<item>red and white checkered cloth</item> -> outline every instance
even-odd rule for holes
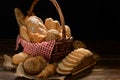
[[[21,44],[23,48],[23,52],[24,52],[33,56],[41,55],[42,54],[47,60],[49,62],[51,57],[52,51],[54,47],[55,43],[55,40],[54,40],[47,42],[44,41],[40,43],[32,43],[25,41],[19,34],[16,41],[16,49],[14,50],[18,50],[19,46],[19,44]]]

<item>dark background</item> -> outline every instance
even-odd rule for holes
[[[119,30],[120,22],[120,11],[119,13],[120,7],[119,2],[115,0],[110,1],[110,0],[73,0],[57,0],[62,9],[66,24],[70,26],[74,39],[89,40],[119,40],[119,36],[120,32]],[[0,0],[0,6],[1,4],[0,11],[0,17],[1,21],[0,32],[0,38],[16,38],[16,37],[18,34],[19,30],[14,14],[14,8],[17,7],[21,9],[26,16],[26,11],[29,9],[31,4],[33,0]],[[50,17],[60,20],[59,19],[58,15],[53,5],[49,0],[40,0],[36,6],[34,10],[34,11],[37,15],[38,16],[44,20],[45,18]]]

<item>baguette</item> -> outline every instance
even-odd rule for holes
[[[19,8],[14,8],[15,17],[17,21],[19,27],[23,26],[24,24],[25,26],[24,19],[25,21],[25,16]]]
[[[20,36],[25,40],[28,42],[30,42],[30,39],[28,34],[27,29],[25,26],[21,26],[20,29],[19,33],[20,31]]]

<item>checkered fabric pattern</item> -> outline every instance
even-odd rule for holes
[[[16,49],[15,49],[16,51],[19,47],[19,44],[21,44],[23,48],[23,52],[24,52],[33,56],[41,55],[42,54],[49,62],[51,57],[52,51],[53,49],[55,44],[55,40],[54,40],[47,42],[44,41],[40,43],[30,43],[26,41],[25,41],[19,34],[16,41]]]

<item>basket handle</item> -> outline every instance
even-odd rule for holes
[[[50,0],[54,5],[59,15],[62,28],[62,39],[65,40],[66,40],[66,36],[65,23],[64,17],[62,13],[61,9],[57,1],[55,0]]]
[[[64,17],[60,7],[57,1],[55,0],[49,0],[52,2],[56,9],[58,13],[60,18],[60,22],[62,27],[62,40],[66,40],[66,36],[65,23]],[[32,14],[33,9],[39,0],[33,0],[32,4],[29,11],[28,16],[31,16]]]
[[[32,5],[31,5],[28,13],[27,16],[31,16],[34,8],[36,4],[37,4],[39,0],[33,0]]]

